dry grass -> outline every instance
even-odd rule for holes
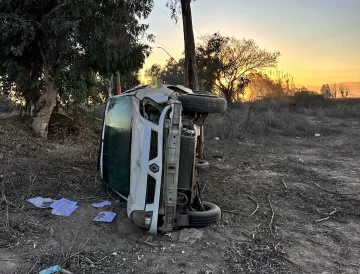
[[[236,139],[241,140],[260,138],[270,136],[290,136],[299,137],[312,136],[317,133],[324,135],[337,133],[334,129],[322,123],[317,123],[317,121],[326,118],[337,118],[344,119],[360,117],[360,100],[356,99],[340,100],[327,100],[320,96],[312,95],[308,97],[296,97],[273,99],[266,99],[250,103],[237,103],[228,111],[222,115],[211,115],[208,119],[205,125],[207,138],[220,137],[218,138],[232,140]]]

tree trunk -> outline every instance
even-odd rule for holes
[[[53,81],[50,76],[51,70],[49,66],[45,64],[44,68],[45,72],[44,78],[45,84],[45,90],[35,103],[33,107],[32,120],[32,127],[36,134],[42,138],[47,139],[49,121],[56,102],[56,92]]]
[[[112,98],[114,95],[114,80],[113,73],[109,79],[107,79],[108,87],[107,85],[108,91],[108,99]]]
[[[192,19],[190,0],[181,0],[182,15],[183,21],[184,38],[185,50],[185,74],[184,72],[185,80],[185,85],[189,88],[193,90],[199,90],[198,78],[198,74],[196,62],[195,47],[195,43],[193,30]]]
[[[225,96],[225,98],[227,102],[228,107],[230,108],[232,104],[232,93],[228,91],[223,91],[223,93]]]

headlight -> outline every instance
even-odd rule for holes
[[[134,222],[137,225],[143,228],[149,229],[151,225],[152,217],[152,212],[138,211],[133,211],[131,214],[131,218]]]

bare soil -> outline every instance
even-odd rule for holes
[[[176,231],[170,235],[149,235],[130,222],[126,215],[126,205],[101,187],[96,170],[98,138],[81,127],[76,135],[64,139],[54,138],[48,142],[32,136],[27,125],[16,117],[0,119],[0,173],[4,176],[0,186],[0,273],[37,273],[42,269],[58,264],[75,273],[197,273],[201,274],[222,273],[360,273],[360,120],[340,120],[324,118],[312,122],[332,127],[334,131],[325,136],[300,138],[277,136],[245,142],[217,140],[207,140],[206,158],[210,163],[210,171],[199,174],[203,198],[220,206],[223,212],[222,220],[216,225],[203,229],[203,238],[192,244],[176,241]],[[38,196],[58,199],[64,197],[78,202],[79,208],[69,217],[53,216],[48,210],[37,208],[28,203],[26,199]],[[112,205],[110,209],[118,214],[112,224],[95,223],[91,220],[99,210],[92,207],[90,203],[99,201],[110,198]]]

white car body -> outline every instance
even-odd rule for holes
[[[160,200],[163,171],[163,157],[164,137],[163,135],[165,123],[166,122],[172,124],[174,116],[174,105],[181,106],[181,103],[177,100],[178,95],[174,90],[179,90],[184,93],[192,93],[192,91],[182,86],[165,86],[153,89],[149,86],[144,86],[129,91],[113,98],[121,96],[131,96],[133,105],[132,124],[131,151],[130,178],[130,191],[128,196],[117,193],[127,201],[127,213],[130,218],[134,212],[145,212],[151,216],[148,220],[148,228],[150,233],[157,233],[158,229],[159,204]],[[141,103],[145,99],[149,99],[157,104],[164,105],[159,120],[157,124],[142,116],[140,107]],[[179,151],[180,137],[182,128],[181,119],[179,119],[180,122],[177,129],[170,130],[174,141],[172,150],[170,155],[174,155],[173,159],[174,163],[178,165],[179,157]],[[147,185],[149,176],[156,182],[154,192],[154,198],[151,203],[147,203]],[[152,132],[157,132],[157,156],[153,159],[149,159],[150,148],[151,144]],[[169,198],[168,202],[176,206],[176,190],[172,194],[171,189],[168,194]],[[101,176],[103,179],[103,142],[101,149],[100,168]],[[102,137],[103,141],[105,137],[105,118]],[[200,134],[200,127],[196,126],[196,135]],[[110,100],[106,107],[106,113],[108,112]],[[170,111],[167,121],[165,121],[166,115]],[[178,174],[174,174],[174,178],[177,178]],[[175,173],[179,171],[177,167]]]

